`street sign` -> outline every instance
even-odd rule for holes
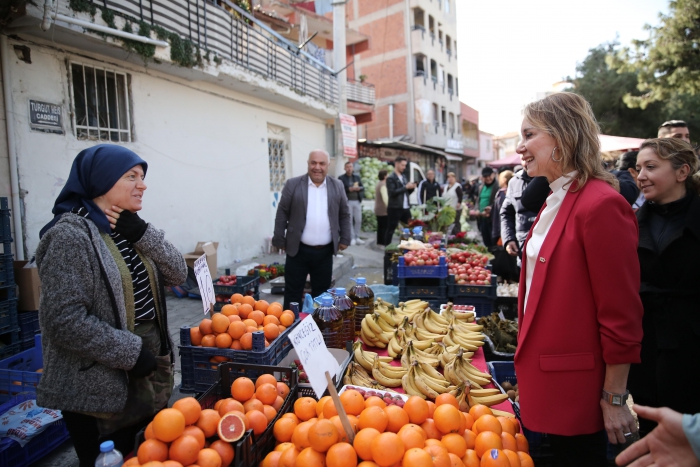
[[[33,129],[48,130],[58,131],[62,132],[62,107],[58,105],[39,101],[29,100],[30,126]]]
[[[343,155],[349,157],[357,157],[358,154],[357,149],[357,126],[355,116],[344,114],[339,114],[343,146]]]
[[[194,266],[194,270],[198,285],[205,315],[211,311],[213,313],[213,306],[215,303],[215,296],[212,279],[206,259],[206,253],[195,261]]]

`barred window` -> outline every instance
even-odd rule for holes
[[[77,138],[83,140],[109,141],[116,142],[132,142],[131,125],[131,118],[129,104],[129,75],[108,69],[75,63],[70,64],[72,86],[73,122]]]

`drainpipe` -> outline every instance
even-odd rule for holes
[[[40,27],[44,32],[48,31],[51,25],[51,14],[50,14],[52,7],[52,0],[45,0],[44,6],[44,10],[43,19]]]
[[[389,104],[389,139],[393,141],[394,127],[394,104]]]
[[[10,73],[10,50],[8,46],[7,36],[0,34],[0,54],[2,57],[2,74],[5,110],[8,154],[10,169],[10,174],[12,206],[12,215],[14,227],[15,257],[18,260],[25,260],[24,249],[22,220],[18,174],[18,163],[15,138],[14,121],[15,118]]]

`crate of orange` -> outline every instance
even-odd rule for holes
[[[290,310],[284,310],[278,302],[269,303],[263,300],[256,301],[253,297],[235,294],[230,297],[232,303],[224,306],[220,312],[202,320],[197,327],[181,327],[180,332],[180,356],[182,376],[181,392],[190,393],[203,393],[219,380],[219,376],[217,367],[219,363],[228,362],[264,365],[278,365],[292,348],[287,335],[299,322],[299,316]]]
[[[202,467],[245,467],[258,465],[260,453],[271,451],[274,447],[273,427],[275,422],[291,410],[297,397],[297,373],[293,369],[273,366],[226,363],[219,366],[220,378],[208,391],[196,398],[186,397],[175,402],[172,407],[161,410],[149,425],[137,435],[133,459],[127,461],[124,466],[138,466],[153,462],[177,462],[183,466],[195,464]]]

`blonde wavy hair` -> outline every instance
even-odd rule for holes
[[[640,151],[647,148],[651,149],[661,159],[670,161],[673,169],[678,170],[684,165],[688,165],[690,170],[688,176],[685,181],[686,189],[693,192],[700,194],[700,174],[698,171],[700,163],[691,144],[682,139],[674,138],[654,138],[645,140],[640,147]]]
[[[589,103],[582,97],[576,94],[568,92],[559,92],[527,105],[523,112],[525,118],[538,129],[545,131],[555,139],[562,168],[568,170],[577,170],[577,175],[573,178],[577,183],[571,191],[578,191],[591,179],[597,179],[605,181],[619,192],[619,184],[616,178],[603,168],[599,137],[600,129]]]

